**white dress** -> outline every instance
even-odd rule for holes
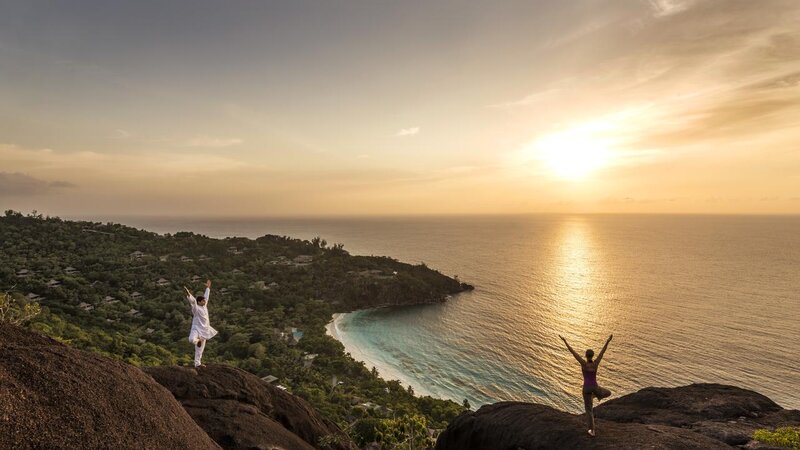
[[[200,339],[207,340],[211,339],[217,334],[217,330],[211,327],[207,308],[210,294],[210,289],[207,287],[204,293],[205,305],[201,306],[197,304],[195,297],[191,295],[187,297],[191,305],[193,315],[192,326],[189,337],[189,341],[195,345]]]

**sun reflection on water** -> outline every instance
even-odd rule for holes
[[[601,272],[598,263],[597,250],[592,239],[592,230],[582,217],[564,221],[559,234],[554,278],[556,290],[557,310],[565,326],[576,332],[580,332],[597,319],[597,287],[602,285]]]

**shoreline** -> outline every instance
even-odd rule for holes
[[[453,399],[444,398],[431,392],[423,385],[416,380],[411,379],[404,373],[395,369],[385,362],[377,358],[370,357],[370,355],[362,349],[358,342],[341,329],[340,325],[347,315],[363,313],[370,310],[356,310],[356,311],[345,313],[333,313],[331,321],[325,325],[326,334],[341,343],[344,347],[344,352],[356,361],[364,363],[368,370],[375,368],[379,377],[387,381],[394,380],[398,381],[401,385],[406,387],[411,386],[414,390],[415,396],[430,396],[436,398],[454,401]]]

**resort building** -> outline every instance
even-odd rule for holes
[[[310,368],[313,364],[314,360],[318,357],[318,354],[305,354],[303,358],[303,366],[306,368]]]

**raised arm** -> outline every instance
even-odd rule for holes
[[[204,297],[207,305],[209,301],[211,284],[211,280],[207,280],[206,287],[204,294]]]
[[[613,334],[608,337],[608,338],[603,347],[599,353],[596,359],[596,363],[599,364],[602,359],[604,354],[607,349],[609,344],[613,338]]]
[[[559,336],[565,344],[567,348],[572,354],[575,358],[582,366],[586,364],[585,360],[572,348],[564,337],[559,335]]]
[[[186,299],[188,300],[190,304],[194,305],[196,304],[196,300],[195,298],[188,289],[188,288],[184,286],[184,289],[187,295],[186,294]]]
[[[184,291],[185,289],[187,295],[186,298],[190,305],[193,314],[194,314],[197,306],[196,300],[195,298],[188,289],[184,285]]]

